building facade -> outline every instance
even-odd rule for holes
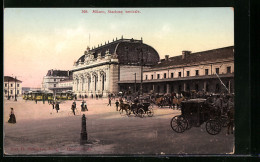
[[[68,78],[72,77],[72,73],[70,71],[62,70],[55,70],[51,69],[50,71],[49,69],[46,75],[47,76],[44,76],[42,84],[41,90],[48,92],[53,92],[53,88],[59,87],[58,86],[59,82],[63,80],[70,79]]]
[[[234,47],[232,46],[227,47],[205,51],[202,52],[192,53],[189,51],[183,51],[182,55],[170,58],[167,54],[164,59],[162,59],[160,63],[144,71],[143,76],[144,79],[143,84],[144,93],[148,93],[152,92],[160,94],[185,91],[187,92],[192,91],[200,91],[212,93],[234,93]]]
[[[56,87],[50,88],[48,89],[52,90],[53,93],[56,94],[56,92],[65,92],[63,93],[70,91],[71,93],[73,85],[73,80],[70,76],[70,78],[59,81]]]
[[[8,76],[4,76],[4,90],[3,94],[4,92],[4,97],[6,97],[11,96],[9,97],[13,98],[15,97],[15,93],[17,97],[18,97],[22,95],[22,81],[21,81],[16,78],[15,78]]]
[[[78,96],[93,96],[100,95],[105,97],[112,93],[118,93],[120,90],[120,82],[132,82],[136,79],[136,80],[140,80],[141,76],[141,71],[151,66],[156,65],[159,60],[159,56],[156,50],[150,46],[142,42],[144,40],[126,39],[122,38],[118,40],[116,39],[109,43],[109,41],[103,45],[98,45],[98,47],[88,48],[80,58],[74,63],[73,74],[73,92]]]

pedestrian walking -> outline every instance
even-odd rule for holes
[[[118,109],[119,103],[117,99],[115,103],[116,105],[116,111],[118,111]]]
[[[55,104],[53,100],[51,103],[54,110],[55,107]]]
[[[13,108],[11,108],[11,111],[9,115],[10,119],[9,117],[8,123],[12,123],[15,124],[16,122],[16,117],[15,117]]]
[[[75,114],[76,104],[75,99],[73,103],[72,102],[72,107],[71,108],[73,112],[74,116]]]
[[[37,99],[35,99],[36,105],[37,103]]]
[[[228,134],[230,134],[230,130],[232,135],[233,134],[234,124],[234,110],[235,112],[234,107],[233,99],[231,98],[229,98],[228,105],[228,113],[227,111],[228,118],[227,133]]]
[[[111,98],[109,98],[109,102],[107,106],[110,105],[111,107]]]
[[[59,108],[59,104],[56,100],[55,108],[58,114],[58,110],[61,108]]]
[[[81,111],[85,111],[84,106],[84,99],[81,104]]]

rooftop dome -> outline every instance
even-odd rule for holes
[[[110,54],[117,54],[119,62],[119,64],[137,64],[141,61],[142,53],[143,55],[143,61],[144,65],[155,65],[160,60],[159,55],[156,50],[152,47],[148,45],[143,43],[142,38],[141,40],[129,39],[122,39],[124,38],[117,40],[113,41],[110,43],[105,43],[105,45],[101,45],[96,48],[90,49],[89,50],[90,52],[94,54],[94,58],[97,58],[98,53],[101,53],[101,57],[106,55],[105,54],[108,49]],[[77,61],[76,63],[83,62],[85,61],[85,57],[84,57],[87,52],[85,50],[85,54],[80,57]]]

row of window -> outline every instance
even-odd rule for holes
[[[13,94],[13,90],[10,90],[10,94]],[[8,94],[8,92],[9,91],[5,90],[5,94]],[[17,94],[19,94],[19,90],[17,90]]]
[[[5,83],[5,87],[8,87],[8,85],[9,84]],[[10,87],[13,87],[13,84],[11,82]],[[17,84],[17,87],[19,87],[19,84]]]
[[[165,93],[167,92],[167,88],[165,84],[163,87],[161,85],[157,85],[159,86],[155,87],[155,92],[161,92],[161,90]],[[216,85],[215,83],[215,91],[216,93],[220,92],[221,86],[218,82]],[[199,86],[199,84],[195,84],[195,87],[194,87],[196,91],[202,90],[202,87]],[[185,88],[182,85],[178,85],[178,91],[180,92]],[[190,90],[190,85],[188,84],[186,84],[186,88],[185,91],[190,91],[191,89]],[[205,91],[208,92],[209,92],[209,84],[206,84]],[[231,87],[231,83],[230,85],[228,81],[226,84],[226,88],[230,89],[229,88],[229,84]],[[175,87],[171,86],[170,91],[173,92],[174,92],[174,88]],[[163,89],[160,88],[162,87]]]
[[[227,67],[227,73],[231,73],[231,67],[229,67],[231,66]],[[205,69],[205,75],[209,75],[209,69]],[[195,76],[199,76],[199,70],[195,70]],[[187,77],[190,76],[190,71],[186,71],[186,75]],[[215,71],[218,75],[219,73],[219,68],[215,68]],[[181,77],[182,73],[183,72],[178,72],[178,77]],[[167,78],[167,74],[165,73],[164,72],[163,78]],[[171,78],[175,77],[174,76],[174,73],[171,73],[170,79]],[[161,79],[160,76],[160,74],[157,74],[157,79]],[[154,75],[151,75],[151,79],[154,79]],[[146,75],[146,80],[148,80],[148,75]]]

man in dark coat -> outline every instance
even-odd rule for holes
[[[84,106],[84,99],[81,104],[81,111],[85,111]]]
[[[61,108],[59,108],[59,104],[56,100],[55,108],[58,114],[58,110]]]
[[[117,99],[115,103],[116,105],[116,111],[118,111],[118,109],[119,103]]]

